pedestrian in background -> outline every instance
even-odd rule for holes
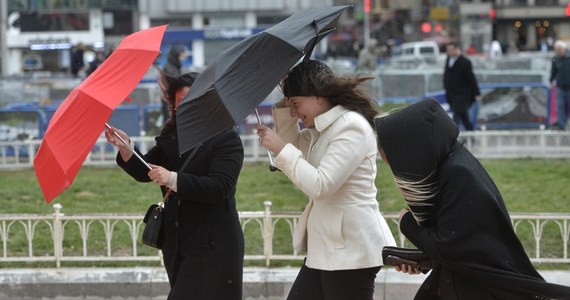
[[[358,54],[357,67],[358,71],[374,71],[376,70],[379,52],[378,41],[372,37],[369,42],[368,46],[361,49]]]
[[[446,45],[447,57],[444,69],[443,84],[447,101],[453,114],[453,119],[458,126],[462,124],[465,130],[470,131],[474,129],[469,116],[469,110],[473,103],[480,100],[480,90],[475,76],[473,72],[470,60],[463,56],[460,48],[457,43],[453,42]]]
[[[288,295],[288,300],[373,300],[374,281],[383,263],[381,252],[384,246],[395,246],[395,240],[385,220],[381,214],[376,198],[377,190],[375,185],[377,149],[373,121],[378,112],[376,104],[359,86],[371,77],[336,77],[327,65],[318,61],[310,60],[301,63],[292,69],[282,83],[283,92],[286,98],[273,107],[275,131],[263,125],[257,125],[261,145],[277,154],[274,163],[296,186],[308,196],[309,201],[295,228],[293,242],[296,252],[307,252],[306,259]],[[299,119],[306,127],[300,130]]]
[[[118,147],[117,164],[139,182],[152,182],[161,188],[163,195],[171,191],[164,208],[164,236],[162,248],[164,263],[171,289],[168,300],[241,300],[244,252],[244,238],[237,211],[235,196],[238,177],[241,170],[244,155],[243,144],[237,132],[230,128],[219,133],[187,153],[179,155],[176,127],[176,107],[189,91],[197,75],[196,73],[188,73],[177,77],[162,76],[159,83],[162,97],[170,111],[170,116],[156,140],[156,144],[143,156],[136,147],[135,149],[152,167],[150,171],[141,161],[133,157],[133,153],[114,135],[115,131],[126,141],[130,141],[129,137],[120,130],[113,128],[104,133],[108,142]],[[185,169],[180,170],[188,156],[196,150]]]
[[[552,126],[556,129],[564,130],[566,126],[568,111],[570,107],[570,59],[567,48],[567,44],[559,39],[554,45],[555,55],[552,62],[551,73],[550,77],[551,87],[557,89],[557,123]]]
[[[77,44],[77,45],[72,53],[71,58],[71,72],[73,77],[78,79],[81,75],[81,74],[85,69],[84,52],[85,54],[85,45],[81,42]]]
[[[102,51],[97,51],[96,54],[95,58],[90,62],[86,72],[86,77],[87,77],[91,74],[104,62],[105,58],[105,53]]]
[[[175,77],[181,75],[182,61],[187,57],[187,50],[185,46],[179,45],[173,45],[169,51],[167,55],[167,61],[163,69],[164,74],[169,76],[173,76]],[[162,106],[161,111],[162,119],[163,121],[168,120],[169,116],[169,110],[167,106],[166,102],[162,101]]]

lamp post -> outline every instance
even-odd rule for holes
[[[370,10],[371,5],[370,0],[364,0],[364,22],[363,27],[364,25],[364,31],[363,33],[364,37],[364,48],[368,48],[370,40]]]
[[[1,68],[1,76],[8,76],[8,56],[9,56],[7,44],[7,8],[8,10],[7,0],[0,0],[0,46]]]

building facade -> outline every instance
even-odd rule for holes
[[[74,46],[82,43],[91,51],[103,50],[109,53],[127,35],[135,31],[158,25],[169,24],[160,53],[165,54],[174,45],[184,45],[189,51],[190,55],[184,62],[184,67],[203,67],[218,55],[220,51],[227,48],[235,43],[279,22],[297,11],[305,8],[332,5],[332,0],[195,0],[191,1],[177,0],[128,0],[124,1],[102,0],[11,0],[8,6],[8,28],[6,34],[8,57],[3,59],[8,65],[8,75],[20,74],[24,72],[41,70],[55,72],[65,72],[69,70],[70,56]],[[316,52],[326,49],[326,42],[320,44]],[[161,55],[158,62],[164,64],[166,55]],[[85,58],[88,64],[89,55]]]
[[[569,5],[570,1],[566,0],[496,0],[494,4],[494,9],[496,13],[493,25],[493,36],[497,40],[508,50],[513,51],[539,50],[545,44],[551,48],[553,41],[558,40],[570,41],[570,10]]]

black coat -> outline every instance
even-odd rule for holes
[[[570,57],[568,53],[563,56],[555,56],[552,62],[550,78],[550,82],[556,82],[556,86],[562,89],[566,90],[570,90]]]
[[[411,181],[422,181],[423,186],[432,188],[429,198],[416,202],[406,199],[412,213],[405,213],[400,223],[400,230],[410,241],[435,261],[436,265],[416,295],[417,299],[570,299],[570,287],[547,283],[534,268],[513,229],[508,211],[496,185],[480,163],[457,139],[458,133],[457,127],[437,102],[429,100],[417,103],[377,121],[379,142],[395,177]]]
[[[449,56],[447,57],[444,69],[443,82],[446,95],[446,99],[450,106],[451,110],[455,113],[467,112],[474,101],[476,96],[480,95],[480,92],[476,78],[473,72],[471,63],[467,58],[462,55],[460,55],[450,69],[449,66]]]
[[[165,207],[166,225],[164,244],[162,250],[166,269],[171,287],[169,299],[222,299],[226,300],[241,299],[244,250],[244,239],[237,212],[235,197],[237,180],[241,169],[244,155],[242,142],[239,136],[234,130],[228,129],[204,142],[183,171],[178,171],[177,192],[170,197]],[[163,134],[155,139],[157,143],[143,158],[149,163],[162,166],[168,170],[177,171],[191,151],[179,158],[176,134]],[[140,182],[149,182],[148,169],[134,156],[125,163],[118,154],[117,163],[130,175]]]

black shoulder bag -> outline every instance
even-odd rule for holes
[[[143,220],[145,226],[142,237],[142,243],[146,245],[160,250],[162,249],[164,232],[164,206],[168,199],[172,193],[172,190],[167,187],[166,190],[167,190],[161,202],[156,204],[152,204],[148,209]],[[189,156],[188,156],[183,165],[179,170],[180,171],[184,170],[187,165],[200,147],[201,146],[196,146]]]

